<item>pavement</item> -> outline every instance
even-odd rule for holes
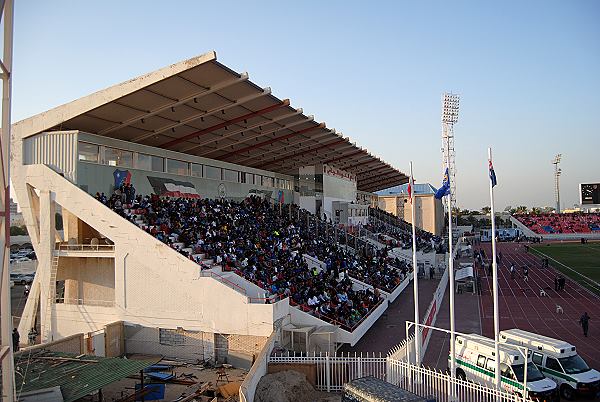
[[[406,338],[406,321],[414,321],[413,283],[411,282],[388,308],[385,312],[373,325],[354,347],[347,345],[343,346],[340,351],[345,353],[364,352],[387,354],[390,350]],[[428,279],[419,279],[419,305],[421,318],[424,318],[426,310],[431,302],[433,294],[439,283],[439,277],[432,280]]]

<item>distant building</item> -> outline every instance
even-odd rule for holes
[[[16,202],[15,203],[11,197],[10,200],[10,211],[11,215],[19,213],[18,212],[18,205]]]
[[[438,235],[442,234],[444,223],[444,209],[441,201],[434,197],[436,190],[431,184],[415,184],[415,201],[416,207],[415,214],[417,227]],[[377,192],[379,199],[379,208],[395,215],[412,224],[412,215],[410,199],[408,192],[408,184],[405,184]]]
[[[25,225],[24,218],[23,220],[23,215],[19,212],[18,211],[18,203],[14,202],[12,198],[10,198],[10,225],[13,226],[21,226]]]

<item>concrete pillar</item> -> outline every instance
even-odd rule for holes
[[[42,342],[46,342],[52,339],[52,309],[48,307],[49,295],[50,290],[56,288],[50,285],[50,277],[53,254],[55,243],[55,203],[52,194],[49,190],[41,190],[39,198],[40,204],[40,240],[38,250],[38,275],[40,275],[41,294],[40,295],[40,320],[41,326]],[[43,338],[47,333],[50,334],[50,339]],[[49,317],[45,316],[50,313]],[[51,302],[55,302],[52,298]],[[49,324],[50,328],[46,328]]]

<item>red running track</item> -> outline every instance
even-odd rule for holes
[[[517,328],[566,341],[576,346],[579,353],[592,368],[600,369],[600,297],[566,277],[565,291],[554,291],[554,278],[561,273],[552,268],[541,269],[541,259],[526,252],[523,244],[513,243],[497,243],[497,251],[502,252],[502,260],[498,269],[500,330]],[[482,291],[480,298],[479,297],[483,336],[494,338],[493,300],[492,296],[493,280],[480,268]],[[588,337],[584,337],[579,319],[585,310],[591,316]],[[483,244],[479,247],[484,249],[488,263],[492,254],[490,244]],[[522,266],[529,264],[529,280],[524,282],[522,272]],[[514,280],[510,278],[510,264],[514,263],[517,273]],[[563,314],[557,313],[557,304],[563,308]],[[548,296],[540,296],[541,288],[546,292]]]

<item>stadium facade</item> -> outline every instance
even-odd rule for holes
[[[334,205],[359,203],[373,205],[376,201],[375,191],[408,182],[406,175],[356,145],[352,141],[272,95],[268,88],[262,88],[218,62],[213,51],[100,91],[12,125],[12,181],[39,263],[32,289],[19,326],[22,340],[38,320],[41,325],[42,341],[56,340],[76,333],[97,331],[114,321],[124,321],[128,324],[129,352],[163,353],[162,346],[175,342],[171,337],[183,334],[194,339],[193,348],[181,348],[188,356],[201,350],[202,358],[215,357],[235,344],[242,355],[250,356],[260,349],[275,327],[314,335],[313,343],[323,336],[328,344],[355,343],[385,310],[392,294],[352,331],[334,326],[291,305],[288,298],[267,303],[265,290],[232,272],[223,272],[219,266],[202,271],[198,264],[104,206],[93,196],[97,193],[109,195],[125,181],[134,184],[138,194],[195,198],[223,198],[238,200],[254,194],[277,203],[296,203],[308,211],[332,218]],[[355,214],[346,206],[346,216]]]

